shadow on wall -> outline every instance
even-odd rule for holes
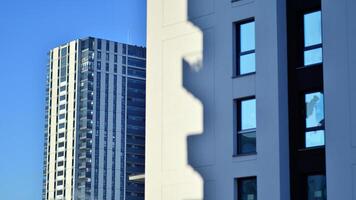
[[[202,122],[202,133],[191,133],[187,138],[187,154],[188,164],[201,176],[203,184],[203,189],[201,198],[205,200],[213,200],[217,199],[215,195],[216,181],[215,169],[216,151],[215,143],[216,139],[214,129],[214,90],[215,86],[214,69],[214,55],[213,51],[214,41],[213,30],[202,21],[199,17],[211,14],[213,7],[213,0],[205,0],[206,5],[201,4],[202,0],[187,0],[188,12],[188,21],[201,31],[202,39],[202,52],[185,55],[182,61],[182,65],[183,87],[197,99],[201,102],[203,109],[201,118]]]

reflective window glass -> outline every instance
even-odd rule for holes
[[[318,11],[310,13],[304,15],[304,29],[305,47],[310,46],[323,43],[322,42],[321,33],[321,11]]]
[[[238,200],[257,200],[257,188],[256,177],[252,177],[250,178],[242,178],[238,179]]]
[[[306,111],[306,127],[308,128],[312,127],[321,126],[324,124],[324,107],[323,94],[320,92],[316,92],[314,93],[310,93],[305,95]]]
[[[236,32],[239,36],[235,38],[239,41],[237,41],[237,45],[238,45],[236,49],[239,51],[238,57],[237,68],[237,75],[241,75],[255,72],[256,70],[255,55],[255,22],[250,20],[250,21],[237,24],[237,27]]]
[[[308,200],[326,200],[327,193],[326,190],[326,177],[323,175],[311,175],[313,176],[308,176],[307,180],[308,194]]]
[[[254,153],[256,152],[256,101],[253,97],[253,99],[246,99],[238,101],[237,110],[238,110],[237,123],[238,130],[237,137],[237,154],[241,154]]]
[[[241,101],[241,130],[251,129],[256,128],[256,101],[255,99],[251,99],[249,100],[245,100]]]
[[[304,66],[306,66],[321,63],[322,61],[322,37],[321,16],[321,11],[315,11],[317,12],[308,13],[304,15]]]
[[[319,92],[315,92],[313,93],[309,93],[305,94],[305,127],[306,125],[305,132],[305,147],[309,148],[310,147],[321,146],[325,144],[325,133],[324,129],[325,125],[324,112],[324,100],[323,93]]]
[[[240,27],[240,35],[241,47],[240,51],[243,52],[253,50],[255,49],[255,23],[253,22],[248,22],[250,23],[241,24]]]

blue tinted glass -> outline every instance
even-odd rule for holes
[[[237,199],[242,200],[257,200],[257,189],[256,178],[250,178],[248,179],[243,179],[237,184],[239,184],[238,188],[239,196],[238,194],[239,198]]]
[[[240,51],[243,52],[256,49],[255,48],[255,22],[248,22],[250,23],[242,24],[240,26],[240,45],[241,43]]]
[[[304,29],[305,47],[306,47],[322,43],[321,26],[321,11],[316,11],[318,12],[315,12],[307,14],[304,15]]]
[[[256,128],[256,101],[255,99],[251,99],[249,100],[245,100],[241,102],[241,130]]]
[[[312,131],[306,132],[305,137],[305,145],[307,148],[312,147],[320,146],[325,145],[325,137],[324,130],[319,130],[317,131]]]
[[[61,57],[66,56],[67,52],[67,47],[65,47],[61,49],[61,56],[60,54]]]
[[[134,58],[130,57],[128,57],[128,65],[139,67],[144,68],[146,67],[146,61],[144,60]]]
[[[238,152],[239,154],[252,153],[256,152],[256,132],[252,132],[250,133],[238,134],[239,148]]]
[[[240,57],[240,75],[255,72],[256,70],[255,57],[255,53],[250,53],[252,54],[248,54],[241,56]]]
[[[308,176],[308,180],[307,178],[308,184],[308,200],[325,200],[327,199],[326,184],[326,177],[323,175],[314,175],[312,176]]]
[[[309,128],[321,126],[324,124],[324,107],[323,94],[320,92],[317,92],[315,93],[306,94],[305,96],[306,110],[306,128]]]
[[[304,51],[304,64],[305,66],[314,64],[321,63],[322,61],[322,48],[317,48],[315,49]]]

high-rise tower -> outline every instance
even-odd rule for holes
[[[144,188],[143,183],[129,182],[128,175],[144,173],[145,115],[145,81],[146,55],[145,48],[90,37],[88,38],[75,40],[55,48],[49,52],[48,76],[47,81],[46,115],[44,161],[43,200],[100,200],[137,199],[143,199]]]

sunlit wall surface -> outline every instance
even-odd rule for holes
[[[356,74],[354,50],[356,46],[356,25],[352,22],[355,17],[356,2],[352,0],[300,0],[296,1],[278,0],[183,0],[179,1],[163,0],[152,0],[147,2],[147,45],[148,49],[147,62],[146,169],[145,199],[150,200],[182,199],[295,200],[355,199],[356,189],[356,129],[353,125],[356,121],[356,83],[354,78]]]

